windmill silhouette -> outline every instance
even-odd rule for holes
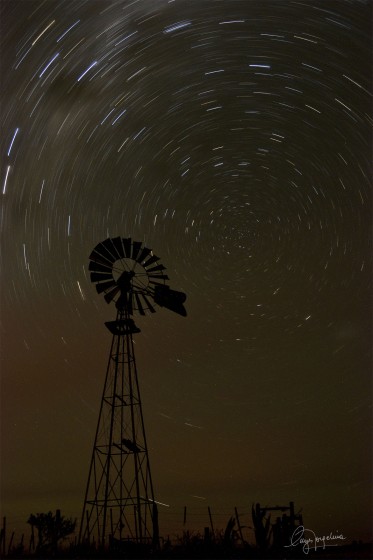
[[[89,257],[90,261],[91,281],[96,284],[97,293],[103,293],[107,303],[115,302],[117,311],[116,320],[104,323],[112,335],[112,340],[89,471],[79,534],[79,543],[93,543],[105,547],[120,543],[129,542],[138,545],[158,545],[158,516],[151,474],[134,349],[133,335],[140,332],[132,317],[136,313],[143,315],[154,313],[157,306],[164,307],[186,317],[186,311],[183,305],[187,295],[170,289],[166,282],[165,268],[151,250],[139,242],[126,238],[117,237],[107,239],[96,246]]]

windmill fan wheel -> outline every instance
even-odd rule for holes
[[[107,303],[115,302],[118,308],[125,308],[130,315],[137,311],[143,316],[147,312],[154,313],[156,304],[154,301],[157,290],[164,286],[168,276],[164,274],[165,268],[159,261],[159,257],[155,256],[151,250],[143,245],[142,242],[134,241],[130,238],[115,237],[106,239],[95,246],[89,257],[90,261],[89,268],[91,281],[96,284],[97,293],[104,293],[104,297]]]

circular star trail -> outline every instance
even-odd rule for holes
[[[141,240],[161,257],[174,288],[188,293],[186,320],[161,310],[149,319],[139,319],[142,332],[136,340],[156,495],[170,505],[200,504],[195,496],[203,496],[228,512],[237,504],[247,507],[255,500],[270,502],[294,499],[319,528],[357,533],[369,509],[362,491],[370,481],[364,453],[369,441],[370,292],[371,244],[371,3],[363,1],[156,0],[128,1],[14,1],[1,3],[2,141],[1,194],[4,418],[6,461],[3,484],[5,505],[18,524],[35,509],[61,507],[75,517],[79,514],[109,342],[102,323],[116,312],[98,297],[89,280],[88,255],[101,239],[119,236]],[[351,525],[344,507],[350,499],[361,512],[361,520]],[[337,525],[325,526],[331,515]],[[63,493],[73,478],[73,490]]]

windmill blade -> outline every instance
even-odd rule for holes
[[[107,260],[111,263],[112,263],[116,260],[111,253],[107,249],[104,245],[104,242],[102,242],[95,247],[95,251],[96,251],[101,255]]]
[[[139,296],[136,292],[135,294],[135,297],[138,310],[141,315],[145,315],[145,312],[141,303],[141,301]]]
[[[90,276],[92,282],[99,282],[112,279],[112,274],[110,273],[98,273],[92,272]]]
[[[169,277],[167,275],[159,274],[149,274],[148,277],[150,278],[154,278],[162,280],[169,280]]]
[[[137,261],[137,257],[140,251],[142,246],[142,242],[140,242],[134,241],[132,245],[132,260],[133,258],[136,262]]]
[[[144,247],[140,255],[138,256],[137,261],[137,262],[142,263],[151,252],[150,248]]]
[[[124,256],[128,258],[131,258],[131,238],[122,238],[122,242],[124,250]]]
[[[119,257],[120,258],[117,253],[116,249],[112,242],[112,240],[111,238],[107,238],[106,240],[102,242],[102,246],[111,254],[115,262]]]
[[[114,237],[110,240],[111,242],[113,247],[113,251],[115,255],[116,259],[121,259],[124,257],[124,253],[123,249],[122,240],[120,237]]]
[[[146,298],[145,294],[142,294],[143,297],[145,302],[149,309],[151,313],[154,313],[155,311],[154,307],[152,305],[149,301],[147,297]]]
[[[122,239],[120,237],[116,237],[111,240],[113,245],[114,246],[119,259],[123,258],[125,256],[123,247],[122,243]]]
[[[89,265],[89,270],[94,272],[98,272],[111,273],[112,267],[111,265],[103,265],[98,263],[94,261],[91,261]]]
[[[108,304],[109,304],[118,293],[120,290],[121,289],[117,286],[115,286],[111,291],[107,292],[104,296],[104,298]],[[99,287],[99,284],[98,285]]]
[[[154,255],[147,261],[147,262],[143,264],[144,268],[145,268],[151,264],[152,264],[160,259],[158,258],[160,257],[158,257]]]
[[[111,281],[104,282],[96,284],[96,289],[98,293],[101,293],[106,291],[115,286],[116,286],[116,283],[112,278]]]
[[[112,266],[112,262],[108,260],[105,258],[95,250],[93,250],[89,257],[89,258],[91,261],[100,263],[104,265],[111,266]]]
[[[159,271],[166,270],[166,266],[165,268],[161,263],[160,265],[158,265],[147,270],[147,272],[154,272]]]

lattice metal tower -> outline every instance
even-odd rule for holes
[[[150,468],[134,348],[133,335],[140,332],[131,316],[137,312],[142,315],[154,312],[157,304],[184,316],[186,312],[183,304],[186,298],[185,294],[170,289],[166,284],[168,277],[164,274],[165,268],[151,251],[140,242],[133,241],[129,238],[107,238],[96,246],[90,255],[89,271],[98,293],[103,293],[107,303],[114,301],[117,309],[116,320],[104,323],[112,335],[112,339],[88,477],[79,535],[79,542],[108,546],[126,541],[138,544],[156,544],[158,540],[158,518]]]

